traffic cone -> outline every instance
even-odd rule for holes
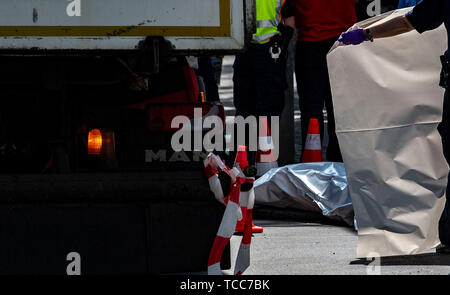
[[[253,195],[255,194],[254,193],[253,185],[249,191],[242,191],[242,189],[241,188],[240,201],[240,206],[242,214],[242,219],[237,221],[235,232],[239,233],[243,233],[245,229],[245,226],[247,218],[249,218],[248,213],[250,209],[249,208],[249,200],[252,194]],[[263,231],[263,227],[258,226],[254,225],[253,220],[251,220],[252,232],[253,233],[262,233]],[[250,182],[253,184],[253,183],[254,179],[247,179],[246,182]],[[240,188],[244,187],[246,186],[240,186],[242,187]]]
[[[302,163],[311,162],[322,162],[322,154],[320,134],[318,119],[314,118],[311,118],[309,124],[308,128],[308,132],[304,148],[302,159]]]
[[[258,145],[258,149],[256,159],[257,178],[261,176],[271,169],[278,167],[277,156],[275,152],[275,148],[270,131],[268,121],[269,120],[265,117],[259,119]]]
[[[236,156],[234,164],[234,167],[239,167],[241,170],[242,172],[249,164],[249,163],[247,159],[247,147],[245,146],[238,146],[238,150]]]
[[[240,200],[240,206],[242,214],[242,219],[237,221],[235,232],[242,233],[245,227],[249,195],[251,193],[253,193],[253,182],[254,178],[247,178],[245,181],[245,185],[241,185]],[[247,146],[239,146],[238,149],[235,160],[234,167],[239,167],[243,171],[249,164],[247,157]],[[252,233],[263,233],[263,227],[255,226],[252,221]]]

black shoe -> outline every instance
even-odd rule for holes
[[[436,253],[443,254],[450,254],[450,246],[445,246],[447,245],[440,244],[440,245],[436,247]]]

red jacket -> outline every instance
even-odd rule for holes
[[[296,19],[295,19],[298,32],[298,36],[297,40],[302,41],[320,41],[338,36],[344,31],[357,22],[355,7],[355,0],[294,0],[296,13]]]

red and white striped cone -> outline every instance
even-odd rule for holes
[[[301,163],[314,162],[322,162],[322,154],[320,134],[319,123],[317,118],[311,118],[309,123],[307,136],[303,153],[302,159]]]
[[[240,214],[239,202],[241,178],[239,176],[236,182],[233,183],[231,187],[230,197],[221,223],[210,253],[208,261],[208,275],[222,275],[220,264],[221,259],[224,249],[228,243],[234,232],[235,227]]]
[[[278,167],[277,159],[277,155],[275,151],[275,147],[273,142],[268,123],[268,119],[263,117],[264,118],[260,118],[259,123],[258,144],[258,148],[256,160],[257,178],[261,176],[271,169]]]
[[[247,167],[249,164],[247,157],[247,147],[245,146],[239,146],[238,149],[235,160],[234,165],[234,167],[238,167],[242,172],[246,166]]]
[[[253,220],[252,213],[255,199],[253,185],[251,189],[243,198],[246,198],[247,208],[245,216],[245,222],[244,233],[238,253],[235,265],[234,275],[241,275],[250,265],[250,248],[252,236],[253,228]],[[254,178],[247,178],[247,181],[254,182]]]

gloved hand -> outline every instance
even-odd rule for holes
[[[346,45],[351,45],[349,44],[356,45],[357,45],[367,40],[366,36],[363,29],[358,29],[356,30],[355,30],[343,33],[339,38],[338,41]]]

